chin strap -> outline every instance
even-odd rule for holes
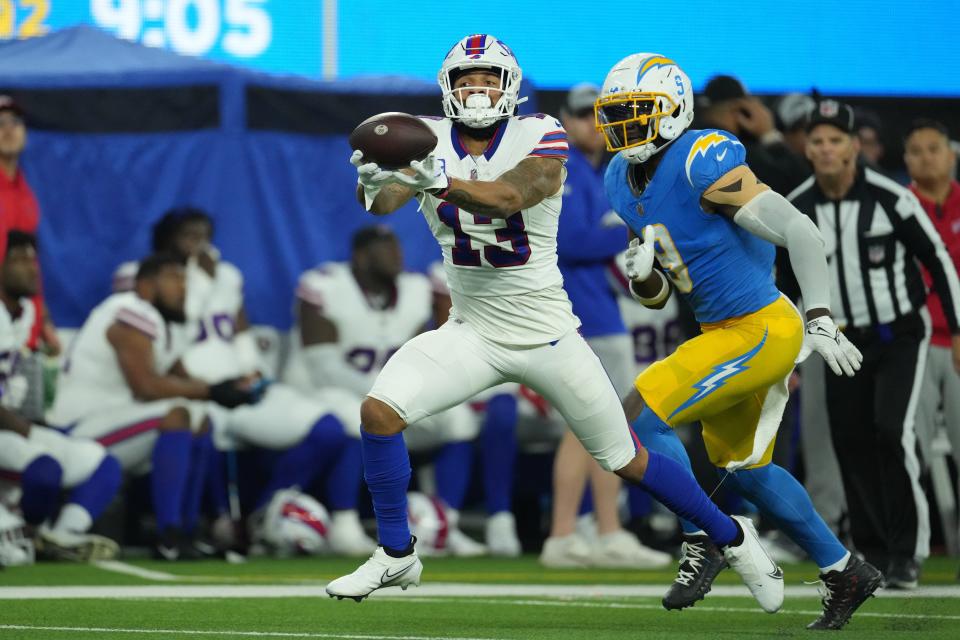
[[[653,142],[649,142],[643,145],[626,149],[620,152],[629,163],[636,164],[645,162],[651,158],[657,153],[662,151],[680,137],[679,135],[668,140],[660,136],[660,139],[664,140],[663,144],[657,145]]]
[[[647,161],[657,153],[658,147],[651,142],[642,145],[623,150],[621,153],[627,161],[633,164],[639,164]]]

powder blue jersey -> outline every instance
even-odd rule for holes
[[[656,235],[655,249],[658,262],[676,287],[692,307],[699,323],[711,323],[757,311],[776,300],[779,295],[773,278],[774,246],[737,225],[723,215],[705,212],[700,205],[700,198],[707,188],[730,170],[745,163],[745,148],[734,136],[724,130],[688,130],[661,152],[664,156],[646,188],[638,187],[630,164],[618,154],[609,165],[605,177],[605,186],[610,203],[638,237],[642,238],[644,226],[653,225]]]

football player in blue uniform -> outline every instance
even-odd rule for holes
[[[776,433],[787,398],[787,380],[796,362],[817,350],[836,374],[854,375],[863,357],[838,329],[830,315],[827,265],[821,236],[811,220],[758,180],[745,163],[745,148],[731,133],[720,130],[689,130],[694,115],[691,81],[675,62],[661,55],[645,53],[627,56],[610,70],[595,106],[597,128],[604,134],[609,151],[619,152],[607,168],[605,184],[611,204],[633,231],[627,262],[631,293],[647,307],[660,308],[675,288],[688,300],[703,332],[640,374],[624,404],[635,431],[648,448],[690,465],[673,425],[701,421],[705,448],[727,484],[755,504],[817,562],[826,591],[822,614],[809,628],[840,628],[881,583],[881,572],[850,553],[817,514],[801,483],[771,461]],[[688,607],[701,600],[724,565],[722,556],[696,526],[683,521],[686,536],[678,576],[662,601],[667,609]],[[775,286],[773,272],[775,245],[786,247],[802,291],[805,318]]]

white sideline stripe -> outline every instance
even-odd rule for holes
[[[180,579],[180,577],[169,573],[151,570],[114,560],[108,560],[104,561],[97,561],[92,564],[98,568],[108,571],[134,576],[149,580],[160,581],[175,581]]]
[[[195,630],[173,629],[144,629],[122,628],[50,626],[16,625],[0,624],[0,630],[53,631],[57,632],[129,634],[169,634],[183,637],[207,635],[220,636],[291,638],[337,639],[346,640],[496,640],[491,638],[482,638],[451,636],[436,636],[382,635],[335,633],[297,632],[246,631],[232,630]]]
[[[159,599],[212,598],[216,599],[255,598],[327,597],[324,585],[211,585],[179,584],[175,585],[150,585],[116,586],[0,587],[0,600],[69,599],[119,599],[148,598]],[[657,585],[545,585],[499,584],[432,583],[412,590],[387,589],[374,592],[374,599],[430,597],[551,597],[585,599],[598,598],[662,597],[664,587]],[[923,586],[911,591],[879,591],[880,598],[941,598],[960,599],[960,586]],[[712,588],[710,596],[733,597],[751,597],[745,586],[719,585]],[[819,597],[816,586],[786,586],[786,597]]]
[[[564,600],[514,600],[467,598],[411,597],[410,602],[435,604],[448,603],[458,603],[529,606],[550,606],[619,609],[662,610],[662,604],[591,602]],[[861,612],[857,611],[855,617],[915,619],[960,620],[960,615],[932,614],[908,614]],[[694,611],[711,612],[759,613],[766,615],[771,615],[757,608],[733,607],[721,607],[697,605],[688,610]],[[782,609],[779,614],[790,615],[819,616],[823,611],[814,610]]]

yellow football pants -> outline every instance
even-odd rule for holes
[[[670,426],[697,421],[702,422],[704,443],[711,461],[720,468],[732,461],[746,460],[752,452],[762,414],[765,421],[776,420],[775,430],[782,415],[786,381],[791,372],[802,342],[804,326],[798,311],[786,298],[782,297],[753,313],[719,322],[701,325],[703,333],[681,345],[676,352],[650,366],[637,377],[635,386],[649,407]],[[763,408],[772,385],[784,385],[777,392],[779,412],[775,406]],[[751,467],[764,466],[770,462],[775,441],[772,437],[760,461]]]

